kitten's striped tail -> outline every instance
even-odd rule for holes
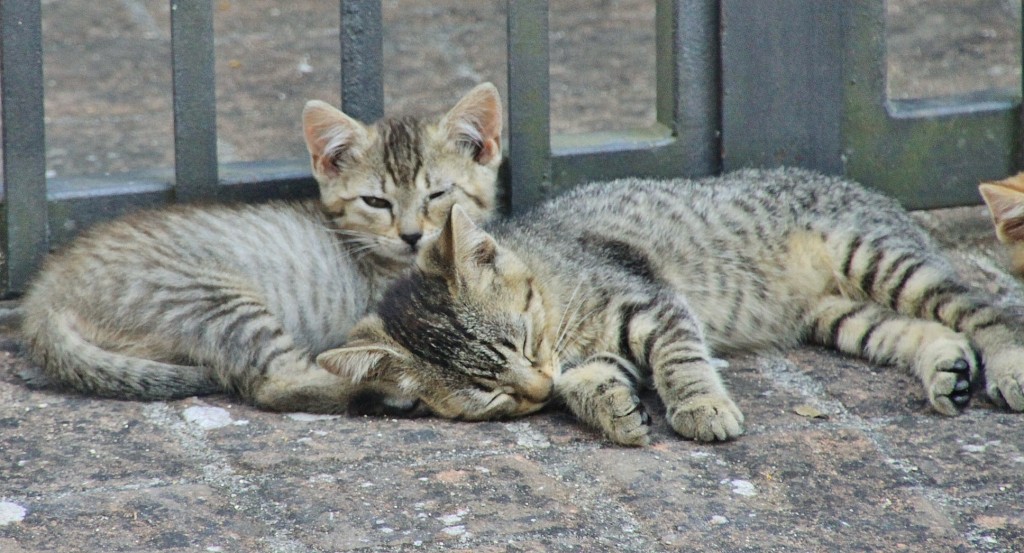
[[[70,313],[49,313],[35,321],[27,320],[25,326],[29,352],[32,360],[40,365],[48,376],[55,379],[61,384],[78,391],[105,397],[144,400],[163,400],[215,393],[223,390],[211,377],[209,371],[201,367],[171,364],[127,355],[105,349],[90,342],[76,330]]]

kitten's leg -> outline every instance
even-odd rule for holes
[[[838,250],[837,258],[842,260],[840,271],[851,283],[882,305],[886,305],[907,316],[935,320],[968,336],[981,355],[987,393],[995,401],[1018,411],[1024,411],[1024,321],[998,307],[991,297],[981,291],[973,290],[936,254],[923,245],[917,250],[887,247],[883,237],[873,241],[854,238]]]
[[[900,311],[936,320],[967,335],[981,354],[987,394],[991,399],[1016,411],[1024,411],[1024,322],[996,305],[994,301],[982,292],[973,290],[952,275],[933,270],[921,270],[911,277],[899,298],[897,306]]]
[[[216,286],[208,282],[201,286],[201,295],[192,296],[186,310],[169,312],[166,322],[178,330],[167,334],[183,337],[179,348],[198,364],[212,368],[213,376],[227,389],[235,392],[260,407],[282,411],[344,412],[351,394],[351,387],[340,378],[317,366],[309,352],[296,344],[281,322],[267,307],[262,294],[231,282]]]
[[[685,437],[703,441],[726,440],[742,434],[743,415],[729,396],[716,370],[712,365],[701,327],[682,298],[672,293],[662,293],[644,303],[627,303],[620,307],[620,351],[637,365],[651,367],[654,386],[667,407],[668,420],[675,431]]]
[[[636,393],[634,371],[617,356],[597,356],[579,365],[566,369],[555,381],[556,393],[576,416],[584,422],[598,429],[610,440],[620,445],[639,446],[649,445],[649,416]]]
[[[924,384],[930,402],[936,410],[945,415],[957,415],[966,405],[971,395],[970,378],[976,370],[976,356],[966,336],[936,322],[909,318],[870,302],[853,300],[839,296],[828,296],[806,315],[811,341],[836,349],[842,352],[863,357],[878,363],[893,363],[910,369]]]

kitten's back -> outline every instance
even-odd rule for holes
[[[579,188],[535,211],[523,227],[509,225],[506,232],[521,245],[516,252],[545,257],[547,262],[564,267],[601,265],[609,280],[636,278],[661,280],[684,295],[712,331],[710,339],[721,349],[761,347],[768,343],[779,345],[798,340],[796,326],[814,299],[843,284],[831,267],[843,264],[835,258],[856,248],[855,241],[869,242],[894,256],[932,241],[893,200],[835,178],[789,168],[770,171],[742,171],[700,181],[655,181],[627,179]],[[857,290],[843,290],[856,296]]]
[[[341,344],[352,321],[351,313],[363,311],[368,300],[364,280],[355,275],[356,267],[338,245],[313,202],[233,206],[186,207],[142,213],[100,225],[82,235],[67,250],[50,259],[23,299],[23,330],[31,357],[60,381],[101,395],[119,395],[125,379],[111,376],[123,371],[140,376],[135,386],[139,396],[176,397],[220,390],[214,383],[223,380],[201,368],[183,366],[182,351],[188,351],[200,329],[189,327],[202,319],[203,309],[209,311],[211,325],[218,310],[244,310],[243,300],[229,301],[224,289],[246,297],[259,298],[290,334],[303,341],[298,346],[314,350]],[[100,373],[106,363],[111,380],[105,381]],[[231,352],[245,358],[247,352]]]

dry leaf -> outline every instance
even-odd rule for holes
[[[809,418],[828,419],[828,415],[822,412],[818,409],[810,405],[800,405],[794,408],[795,413],[801,416]]]

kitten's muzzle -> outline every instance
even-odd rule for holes
[[[516,390],[517,395],[528,402],[536,404],[544,404],[549,400],[553,392],[553,380],[546,376],[539,376],[526,385],[521,387]]]

